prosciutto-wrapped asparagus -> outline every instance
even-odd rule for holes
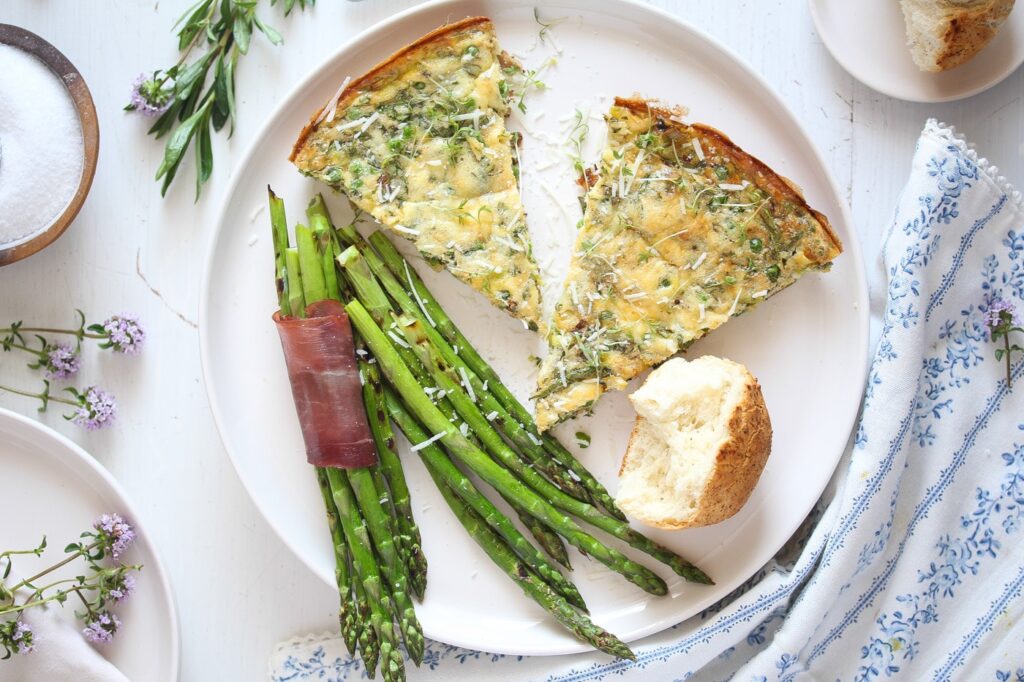
[[[285,357],[294,400],[306,448],[308,463],[318,467],[331,467],[348,469],[371,466],[377,464],[377,454],[364,407],[351,327],[343,306],[339,301],[321,300],[306,306],[306,318],[274,316]]]

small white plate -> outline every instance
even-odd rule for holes
[[[176,682],[179,674],[179,623],[167,575],[152,545],[139,516],[113,477],[78,445],[35,421],[7,410],[0,409],[0,471],[2,475],[4,513],[0,515],[0,550],[35,548],[44,534],[49,544],[43,559],[15,557],[14,570],[25,566],[42,567],[63,558],[62,547],[78,538],[102,513],[119,513],[134,526],[137,539],[123,557],[124,562],[144,565],[137,575],[137,590],[126,602],[115,609],[124,626],[111,643],[97,649],[132,682]],[[46,642],[41,640],[32,656],[45,656]],[[73,620],[74,604],[69,601],[62,615]]]
[[[722,327],[692,349],[691,356],[712,352],[745,363],[761,381],[776,430],[774,453],[751,500],[737,516],[716,526],[679,532],[649,531],[651,536],[699,562],[718,583],[713,587],[689,585],[654,560],[632,551],[628,553],[667,578],[670,596],[650,597],[600,564],[573,553],[574,577],[596,621],[627,641],[665,629],[721,599],[759,569],[791,535],[819,497],[845,446],[860,400],[866,370],[868,300],[858,241],[844,203],[827,167],[794,116],[764,82],[729,51],[693,27],[645,4],[620,0],[562,0],[542,5],[541,18],[565,17],[541,44],[532,0],[442,0],[399,13],[346,44],[287,95],[237,166],[210,246],[200,301],[201,352],[206,383],[216,423],[237,471],[256,504],[287,545],[328,584],[334,584],[333,557],[315,477],[306,462],[280,346],[270,315],[275,307],[272,247],[265,208],[267,183],[286,201],[291,222],[301,221],[307,200],[324,190],[337,221],[350,216],[343,199],[299,174],[286,158],[299,130],[346,76],[357,76],[397,49],[443,23],[474,14],[492,17],[502,46],[534,69],[559,49],[558,65],[542,72],[548,89],[529,95],[527,115],[513,114],[510,124],[526,133],[522,154],[524,195],[535,252],[544,270],[546,301],[552,306],[567,267],[580,210],[565,142],[577,106],[591,111],[588,159],[604,141],[603,114],[612,96],[639,93],[690,107],[691,117],[729,132],[737,143],[804,187],[810,203],[830,217],[846,248],[830,274],[808,276],[760,308]],[[427,596],[417,610],[428,637],[478,650],[527,655],[565,654],[585,649],[492,564],[453,517],[415,454],[402,452],[430,569]],[[528,356],[544,354],[543,341],[446,273],[434,273],[413,254],[412,260],[444,307],[522,400],[534,386],[536,369]],[[593,417],[565,424],[556,431],[567,444],[577,429],[590,433],[593,445],[579,456],[612,489],[634,415],[624,392],[605,395]]]
[[[921,71],[912,60],[906,38],[904,19],[898,0],[809,0],[811,13],[819,35],[829,51],[844,69],[864,84],[886,95],[907,101],[932,103],[951,101],[969,97],[995,86],[1016,70],[1024,60],[1024,10],[1018,7],[1011,14],[994,40],[969,62],[945,72],[935,73]]]

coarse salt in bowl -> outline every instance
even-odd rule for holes
[[[58,50],[38,36],[18,27],[0,24],[0,266],[22,259],[44,248],[60,236],[76,216],[90,188],[98,154],[98,128],[95,109],[87,87],[79,72]]]

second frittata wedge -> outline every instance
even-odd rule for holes
[[[806,272],[826,270],[842,248],[824,215],[814,211],[788,182],[710,127],[682,123],[676,114],[644,100],[618,98],[607,116],[608,140],[595,176],[588,173],[584,222],[577,239],[563,294],[556,305],[548,336],[549,352],[540,370],[535,419],[541,431],[591,408],[604,391],[624,388],[627,381],[649,367],[656,366],[717,327],[789,285]]]

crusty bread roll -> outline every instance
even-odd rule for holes
[[[951,69],[971,59],[993,39],[1013,8],[1014,0],[900,0],[906,24],[908,42],[914,62],[922,71],[937,72]]]
[[[758,382],[745,367],[732,361],[711,356],[705,356],[689,362],[681,358],[672,359],[651,373],[642,387],[629,396],[638,414],[620,472],[616,502],[627,515],[645,524],[666,529],[677,529],[714,524],[731,517],[745,504],[756,484],[770,454],[772,431],[768,413]]]

